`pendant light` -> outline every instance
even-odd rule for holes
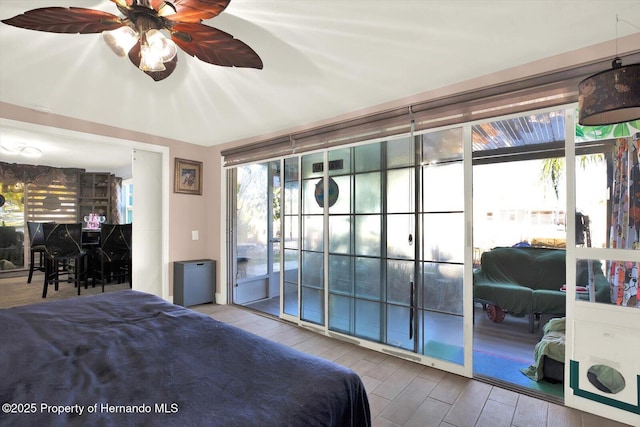
[[[612,62],[611,69],[597,73],[581,81],[578,86],[579,94],[579,114],[578,121],[580,125],[594,126],[621,123],[640,119],[640,64],[622,65],[622,61],[617,55]],[[616,15],[616,54],[617,52],[617,24],[620,20]]]

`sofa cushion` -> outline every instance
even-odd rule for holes
[[[487,301],[504,309],[512,315],[520,317],[530,313],[532,309],[532,296],[533,292],[530,288],[521,286],[517,284],[501,283],[498,285],[490,283],[479,283],[474,286],[474,298],[481,300]]]
[[[534,313],[542,313],[564,315],[566,310],[566,297],[565,293],[558,290],[546,290],[542,289],[533,291],[532,305]]]

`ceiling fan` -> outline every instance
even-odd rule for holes
[[[255,51],[243,42],[218,29],[202,24],[202,20],[210,19],[218,15],[227,7],[231,0],[175,0],[171,2],[162,0],[111,0],[125,17],[120,17],[100,10],[72,7],[49,7],[34,9],[0,22],[17,27],[44,32],[80,34],[102,33],[105,41],[116,54],[122,57],[128,56],[132,63],[156,81],[164,80],[174,71],[177,64],[177,46],[186,53],[208,63],[223,66],[262,69],[264,64]]]

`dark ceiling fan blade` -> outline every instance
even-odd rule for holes
[[[120,27],[124,25],[121,19],[115,15],[106,12],[90,9],[80,8],[48,7],[46,8],[34,9],[8,19],[2,20],[3,23],[17,27],[32,30],[56,33],[78,33],[82,34],[99,33],[106,30],[112,30]]]
[[[171,75],[177,66],[178,56],[176,55],[172,60],[164,63],[166,69],[163,71],[148,71],[140,70],[151,77],[155,81],[159,81],[164,79]],[[141,46],[139,41],[129,50],[128,56],[132,63],[139,69],[141,59],[140,58]]]
[[[227,7],[231,0],[174,0],[176,1],[166,0],[174,5],[176,10],[176,14],[166,15],[167,19],[176,22],[185,22],[198,23],[203,20],[210,19],[218,15]],[[151,3],[156,12],[165,0],[153,0]]]
[[[188,54],[197,58],[205,62],[217,65],[233,67],[242,67],[262,69],[263,65],[262,61],[255,51],[243,42],[235,38],[231,35],[220,30],[198,23],[176,23],[173,27],[171,32],[172,40],[184,51]]]

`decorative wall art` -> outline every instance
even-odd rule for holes
[[[339,189],[338,185],[335,180],[329,177],[328,193],[328,197],[329,207],[333,206],[336,202],[338,198],[339,194]],[[316,185],[314,194],[316,201],[320,207],[324,207],[325,188],[324,184],[324,180],[325,179],[321,178]]]
[[[202,195],[202,162],[188,160],[184,159],[176,158],[175,161],[174,193],[180,193],[198,195]]]

